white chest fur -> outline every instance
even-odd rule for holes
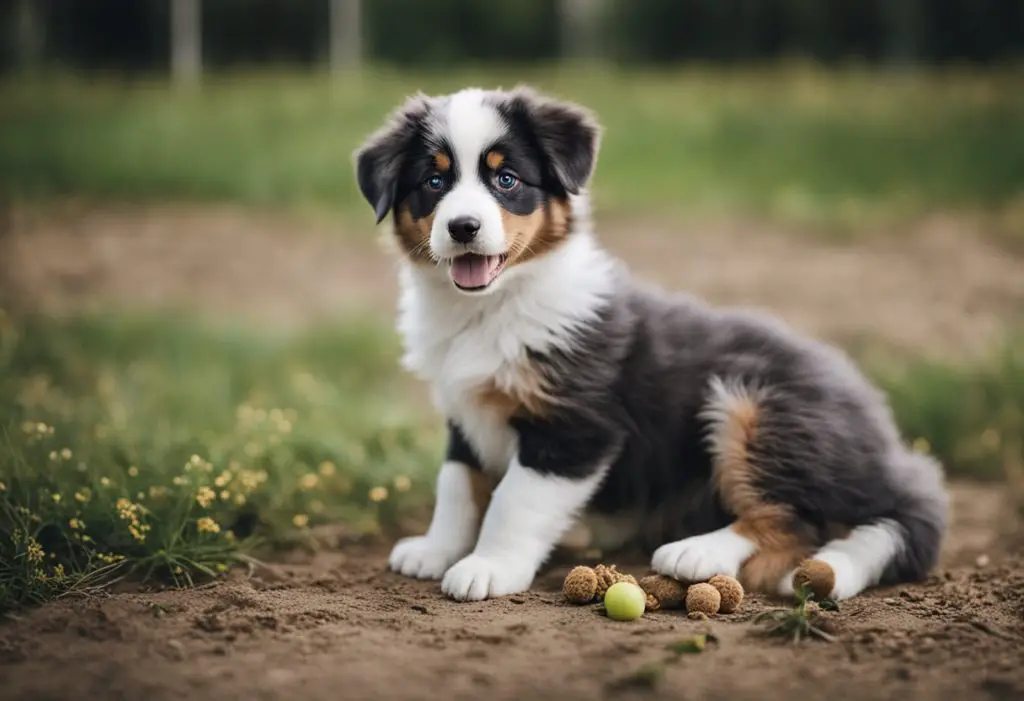
[[[438,409],[457,423],[489,472],[502,475],[517,451],[517,436],[508,424],[506,413],[479,401],[481,387],[489,386],[506,392],[522,385],[527,349],[540,352],[570,343],[573,329],[595,318],[604,297],[612,291],[611,260],[585,233],[578,232],[555,251],[505,272],[499,288],[488,294],[472,296],[457,292],[443,268],[423,268],[404,262],[400,275],[401,291],[398,328],[405,346],[404,366],[431,384],[433,398]]]

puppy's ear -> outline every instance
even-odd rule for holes
[[[579,105],[543,96],[527,86],[519,86],[510,93],[504,108],[507,117],[514,122],[518,122],[532,134],[553,175],[562,189],[571,194],[576,194],[587,185],[594,171],[601,138],[601,128],[593,114]]]
[[[354,153],[357,181],[360,191],[374,209],[377,224],[381,222],[395,204],[398,183],[406,151],[420,132],[429,110],[429,99],[424,94],[416,94],[391,114],[387,122],[367,139]]]

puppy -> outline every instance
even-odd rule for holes
[[[846,599],[873,585],[922,579],[936,562],[947,521],[948,498],[940,465],[903,444],[886,401],[839,351],[798,335],[772,319],[745,311],[713,308],[690,296],[662,292],[632,279],[622,263],[601,248],[591,229],[586,188],[595,167],[601,132],[593,116],[582,108],[521,88],[510,91],[468,89],[441,97],[413,96],[354,154],[358,185],[380,222],[390,216],[400,257],[399,329],[407,368],[431,384],[435,404],[447,419],[447,453],[437,479],[435,508],[427,534],[398,541],[389,559],[391,569],[411,577],[441,579],[442,592],[457,600],[479,600],[525,591],[559,540],[579,521],[589,525],[599,548],[640,543],[652,551],[652,570],[684,580],[702,580],[721,573],[739,577],[749,589],[787,595],[798,563],[810,555],[829,563],[837,574],[832,597]]]

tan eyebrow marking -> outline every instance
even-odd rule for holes
[[[445,173],[449,171],[451,167],[451,160],[447,154],[440,151],[434,154],[434,162],[436,167],[440,172]]]
[[[504,155],[496,151],[490,151],[486,156],[485,161],[488,167],[494,170],[498,169],[503,163],[505,159]]]

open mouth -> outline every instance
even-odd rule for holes
[[[468,253],[456,257],[450,262],[449,273],[454,284],[460,289],[466,291],[476,291],[485,289],[495,280],[502,271],[507,260],[507,254],[495,255],[483,255],[472,253]]]

